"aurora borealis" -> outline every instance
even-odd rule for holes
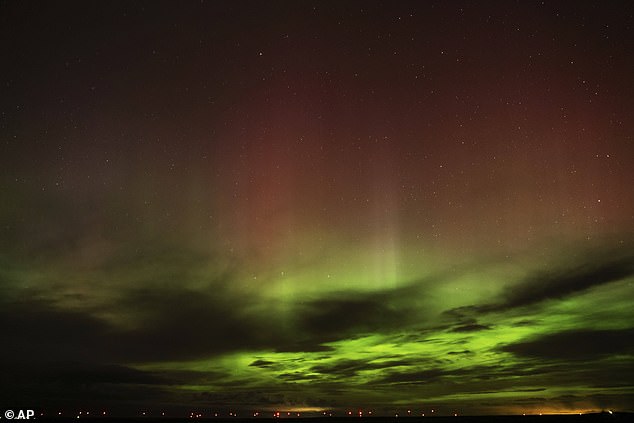
[[[372,410],[376,413],[511,414],[634,409],[634,119],[634,7],[627,1],[488,1],[362,2],[358,1],[16,2],[0,2],[3,65],[0,69],[0,328],[3,334],[0,406],[52,410],[107,409],[113,413],[201,410],[239,413],[289,411],[312,413]]]

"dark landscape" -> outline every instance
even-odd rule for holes
[[[140,418],[85,418],[80,421],[122,423],[126,422],[143,423],[173,423],[189,421],[224,423],[248,423],[252,422],[273,423],[282,420],[286,423],[400,423],[486,423],[553,423],[557,422],[568,423],[577,423],[630,422],[634,415],[630,413],[613,413],[604,412],[578,415],[537,415],[515,416],[449,416],[388,418],[384,417],[337,417],[321,418],[317,417],[276,419],[272,418],[233,418],[229,419],[223,418]],[[54,421],[77,421],[71,419],[67,420],[56,418],[41,418],[37,420]]]

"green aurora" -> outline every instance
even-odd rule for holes
[[[440,2],[379,4],[351,2],[213,4],[153,2],[21,6],[23,2],[0,5],[9,66],[2,70],[0,249],[0,329],[4,336],[0,397],[5,408],[32,407],[48,412],[108,409],[112,414],[208,412],[269,415],[274,412],[408,414],[497,414],[634,410],[634,253],[632,8],[624,3],[607,6],[591,2],[558,3]]]

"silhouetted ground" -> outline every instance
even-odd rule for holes
[[[360,418],[356,417],[300,418],[283,418],[279,419],[265,418],[200,418],[196,419],[186,418],[83,418],[82,421],[96,422],[129,423],[179,423],[189,421],[197,421],[221,423],[252,423],[256,422],[267,423],[406,423],[422,423],[427,422],[442,423],[543,423],[564,422],[575,423],[614,422],[629,422],[634,421],[634,413],[597,413],[593,414],[573,415],[551,415],[503,416],[444,416],[422,417],[366,417]],[[77,422],[78,419],[69,418],[45,417],[39,417],[38,420],[61,422],[72,421]]]

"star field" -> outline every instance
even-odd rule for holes
[[[3,404],[50,410],[107,409],[122,415],[166,411],[341,413],[371,409],[378,415],[414,413],[507,414],[634,409],[632,377],[634,274],[633,110],[634,10],[628,2],[489,1],[367,2],[154,2],[0,3],[0,31],[5,51],[0,77],[0,328],[12,345],[0,352],[8,377],[0,386]]]

